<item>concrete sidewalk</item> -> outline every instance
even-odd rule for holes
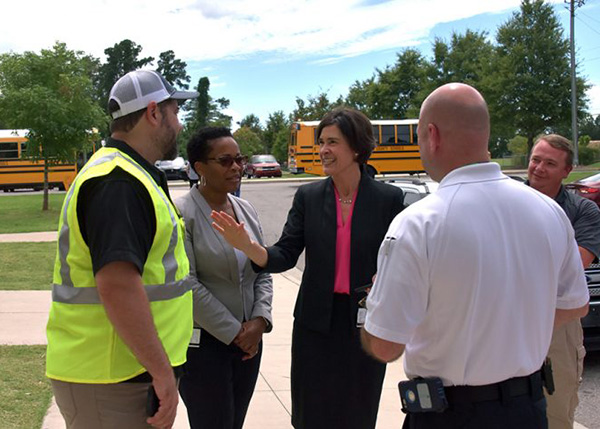
[[[50,231],[48,232],[40,232],[20,233],[0,234],[0,242],[49,242],[56,241],[58,235],[57,231]]]
[[[248,429],[291,429],[290,416],[291,409],[290,388],[290,357],[293,308],[299,285],[300,272],[295,269],[285,273],[274,275],[274,295],[273,310],[274,328],[272,332],[264,336],[264,347],[260,374],[244,427]],[[0,344],[46,344],[45,327],[51,300],[50,291],[0,291]],[[401,364],[397,362],[388,366],[380,408],[377,429],[399,428],[403,420],[396,385],[404,376]],[[44,420],[43,429],[65,429],[65,423],[53,402]],[[187,415],[181,400],[174,429],[188,428]]]

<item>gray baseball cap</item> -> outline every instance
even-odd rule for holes
[[[137,111],[147,108],[148,104],[153,101],[159,103],[168,99],[183,100],[197,98],[200,94],[195,91],[178,91],[161,75],[158,72],[149,70],[136,70],[126,74],[117,81],[112,88],[109,97],[109,106],[111,101],[117,102],[118,109],[110,112],[113,120]]]

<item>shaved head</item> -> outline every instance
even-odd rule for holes
[[[486,102],[478,91],[469,85],[458,83],[452,83],[441,86],[430,94],[422,104],[419,122],[419,142],[425,167],[435,180],[435,176],[443,178],[447,173],[454,169],[471,163],[488,161],[488,143],[490,132],[489,115]],[[423,146],[420,145],[423,138]]]

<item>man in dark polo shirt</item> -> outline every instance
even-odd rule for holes
[[[532,152],[528,168],[528,185],[555,200],[565,211],[574,229],[584,269],[588,267],[600,254],[600,211],[596,204],[589,200],[567,191],[562,184],[572,169],[573,151],[570,141],[559,135],[547,135],[538,138]],[[553,395],[546,395],[548,405],[547,412],[549,429],[573,428],[575,410],[578,403],[578,389],[582,373],[585,350],[583,346],[583,333],[580,318],[554,329],[549,355],[552,362],[556,390]]]

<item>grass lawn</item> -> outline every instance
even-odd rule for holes
[[[305,173],[295,174],[291,173],[287,171],[282,171],[282,178],[296,178],[313,177],[317,177],[317,176],[310,174]]]
[[[49,210],[45,212],[42,209],[43,195],[39,194],[31,195],[6,195],[0,196],[0,233],[10,233],[52,231],[57,230],[58,222],[58,218],[64,197],[66,193],[53,193],[49,195]]]
[[[593,172],[589,172],[577,171],[575,172],[571,172],[568,176],[563,182],[564,184],[569,183],[597,174]]]
[[[44,242],[40,243],[0,243],[0,290],[48,290],[51,286],[54,263],[56,252],[56,242]],[[2,421],[0,418],[0,428]]]
[[[14,346],[0,345],[0,405],[0,428],[20,428],[25,429],[40,428],[45,414],[49,406],[52,395],[51,386],[45,375],[45,358],[46,346]]]
[[[586,166],[580,167],[570,173],[568,177],[562,183],[569,183],[600,173],[600,161]],[[585,171],[580,171],[581,169],[585,169]]]

